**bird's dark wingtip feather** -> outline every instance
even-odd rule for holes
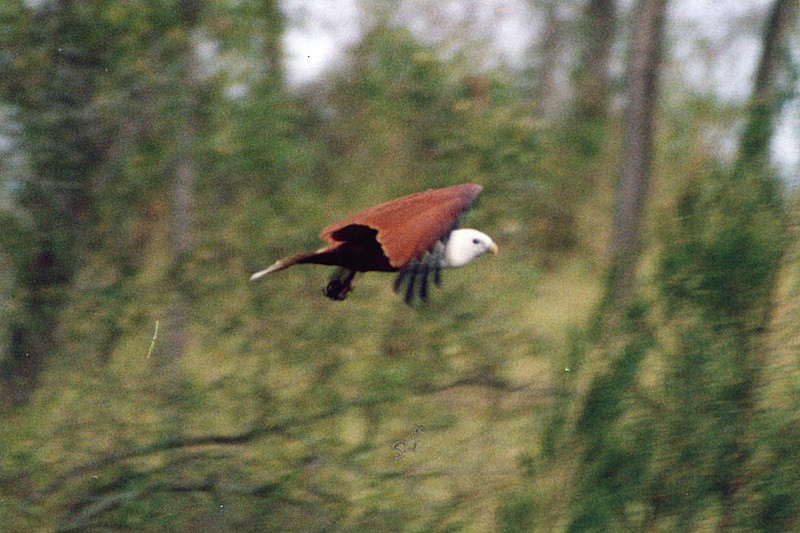
[[[393,286],[393,292],[398,293],[402,286],[405,278],[407,274],[407,270],[403,269],[397,275],[394,281]]]
[[[419,297],[422,302],[426,302],[428,295],[428,278],[430,274],[430,269],[427,265],[423,265],[422,270],[420,274],[421,278],[420,277]]]
[[[414,296],[414,290],[416,279],[418,275],[418,266],[415,262],[415,264],[409,265],[408,269],[409,275],[409,279],[407,284],[405,293],[404,300],[407,305],[412,305]]]

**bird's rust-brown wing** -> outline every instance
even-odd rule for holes
[[[457,226],[460,215],[470,208],[482,187],[476,184],[463,184],[439,189],[432,189],[396,199],[380,204],[349,216],[323,229],[320,238],[332,244],[340,243],[346,241],[350,226],[366,226],[377,231],[376,238],[391,265],[396,268],[403,268],[413,259],[418,258],[446,236]]]

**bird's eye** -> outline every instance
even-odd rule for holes
[[[480,243],[479,239],[475,238],[472,241],[472,243],[477,245],[478,244]]]

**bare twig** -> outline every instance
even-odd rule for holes
[[[159,325],[159,321],[157,319],[155,322],[155,328],[154,332],[149,349],[148,350],[146,358],[149,359],[152,354],[153,350],[154,350],[157,338]]]

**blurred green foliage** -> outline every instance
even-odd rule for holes
[[[620,135],[616,114],[586,122],[540,117],[523,81],[502,70],[471,74],[404,29],[377,25],[349,50],[342,68],[304,91],[285,88],[280,45],[285,24],[277,2],[198,2],[197,20],[187,21],[174,2],[8,2],[0,11],[0,100],[15,127],[13,151],[25,160],[0,162],[4,202],[0,217],[0,332],[4,385],[17,378],[18,396],[0,410],[0,530],[45,530],[447,531],[795,529],[800,511],[797,344],[799,280],[795,201],[754,145],[731,165],[703,142],[703,131],[733,126],[752,109],[696,98],[659,114],[653,213],[648,222],[641,290],[631,307],[610,318],[599,305]],[[392,294],[390,276],[365,274],[345,303],[330,302],[321,295],[327,274],[322,267],[299,267],[254,286],[247,276],[283,255],[318,246],[318,229],[350,212],[402,194],[468,181],[486,188],[463,224],[487,231],[501,246],[501,256],[446,275],[428,305],[410,309]],[[170,239],[170,190],[185,124],[195,132],[189,152],[195,168],[192,252],[176,273]],[[174,293],[186,297],[189,340],[184,354],[168,353]],[[190,86],[181,82],[190,50],[214,42],[213,53],[195,68]],[[771,138],[772,114],[751,116],[749,138]],[[426,425],[414,448],[398,459],[392,444],[411,441],[417,424]],[[177,373],[165,373],[157,360],[175,356]],[[29,353],[38,354],[27,375],[16,372]]]

